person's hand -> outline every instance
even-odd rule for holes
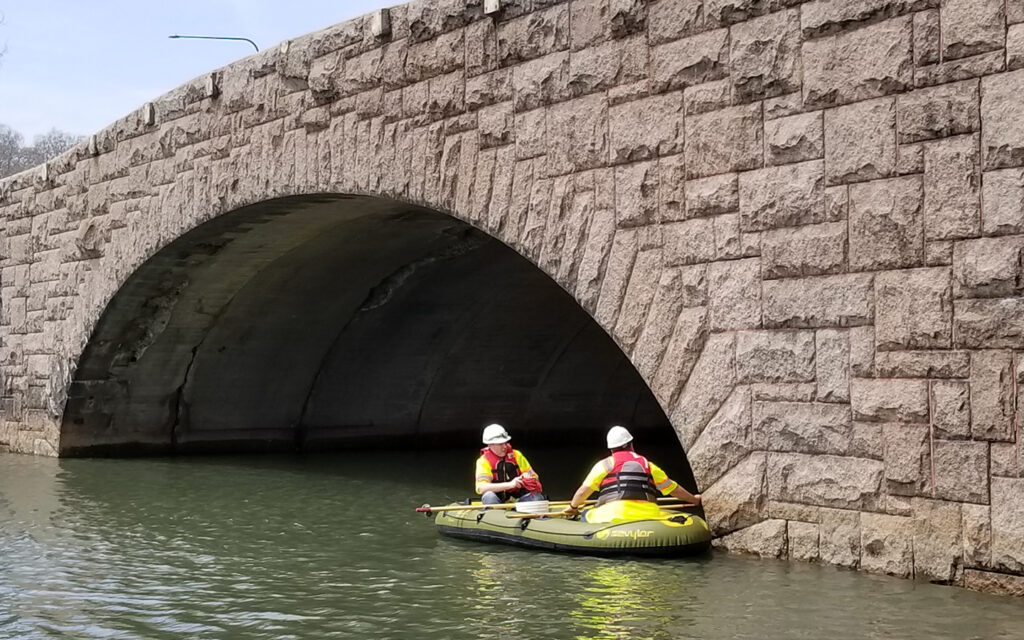
[[[574,507],[570,505],[565,508],[565,509],[561,512],[567,516],[574,516],[579,515],[580,511],[578,507]]]
[[[522,483],[523,481],[521,476],[517,476],[509,482],[509,490],[516,490],[522,488]]]
[[[700,494],[694,494],[694,501],[695,505],[701,505],[702,503],[702,495]]]

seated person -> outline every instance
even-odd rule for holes
[[[476,463],[475,484],[476,493],[481,495],[482,504],[491,505],[503,503],[511,498],[518,501],[541,500],[547,499],[542,493],[542,487],[537,475],[524,455],[509,444],[511,438],[503,426],[495,423],[484,428],[482,441],[485,445]]]
[[[584,482],[576,491],[564,513],[571,515],[578,514],[580,505],[595,491],[599,492],[598,503],[596,507],[587,511],[583,519],[589,522],[609,522],[633,518],[656,517],[661,514],[656,502],[660,495],[669,495],[698,506],[701,502],[701,494],[692,494],[668,477],[662,469],[633,450],[632,437],[628,430],[620,426],[614,426],[608,431],[606,442],[612,454],[594,465]]]

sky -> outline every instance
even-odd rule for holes
[[[90,135],[149,101],[189,80],[255,52],[250,44],[239,41],[168,39],[171,34],[230,36],[250,38],[262,49],[383,7],[399,4],[400,0],[159,0],[153,2],[134,0],[0,0],[0,105],[0,123],[22,134],[26,142],[54,128],[76,135]]]

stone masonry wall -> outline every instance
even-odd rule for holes
[[[283,195],[332,192],[378,195],[426,205],[477,225],[528,257],[566,289],[615,339],[659,397],[690,456],[720,548],[827,563],[1002,592],[1024,593],[1024,495],[1019,430],[1024,354],[1024,0],[507,0],[487,15],[482,0],[423,0],[349,22],[297,39],[197,79],[120,120],[56,161],[0,183],[0,446],[51,456],[57,451],[64,397],[77,360],[103,310],[128,275],[161,247],[204,221],[240,206]]]

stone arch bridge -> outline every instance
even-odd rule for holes
[[[43,455],[273,445],[400,437],[411,423],[422,437],[444,438],[444,424],[468,424],[466,399],[514,418],[528,405],[536,423],[610,415],[648,426],[670,421],[688,456],[721,547],[995,590],[1024,592],[1024,508],[1018,387],[1024,371],[1024,4],[1017,0],[440,0],[415,2],[330,27],[212,72],[149,103],[48,164],[0,182],[0,446]]]

